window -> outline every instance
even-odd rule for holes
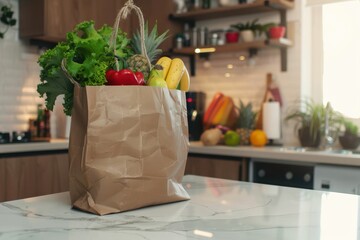
[[[322,93],[324,105],[329,101],[333,108],[348,117],[353,118],[360,118],[360,0],[354,0],[352,1],[340,2],[322,5],[322,14],[323,56]]]

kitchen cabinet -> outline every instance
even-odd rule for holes
[[[227,179],[232,180],[238,180],[247,181],[247,164],[247,159],[243,158],[237,158],[221,156],[210,156],[199,154],[189,154],[187,161],[185,172],[186,175],[194,175],[211,177]]]
[[[337,192],[344,193],[355,194],[360,195],[360,167],[354,167],[325,164],[316,164],[314,170],[314,176],[315,174],[314,183],[314,189],[317,190]]]
[[[76,24],[86,20],[94,20],[97,28],[105,24],[112,26],[116,17],[117,13],[121,8],[125,2],[125,0],[108,0],[105,2],[101,0],[20,0],[19,5],[19,27],[20,37],[23,38],[41,40],[49,42],[58,42],[64,40],[67,32],[72,30]],[[130,27],[125,21],[121,26],[124,31],[128,31]]]
[[[79,23],[86,20],[94,20],[97,28],[105,24],[113,26],[117,14],[124,5],[127,0],[106,0],[105,2],[101,0],[34,0],[30,1],[26,0],[20,0],[20,37],[30,39],[40,40],[50,42],[58,42],[64,40],[67,32],[73,30],[74,26]],[[159,47],[167,52],[172,46],[173,35],[181,31],[182,27],[180,23],[173,22],[168,19],[168,14],[175,11],[175,4],[173,1],[151,0],[145,1],[135,1],[136,5],[142,9],[145,21],[148,21],[150,29],[157,22],[159,35],[169,29],[168,38]],[[130,36],[139,29],[138,17],[133,10],[126,20],[120,20],[120,28]]]
[[[215,19],[239,15],[260,14],[258,13],[274,12],[280,14],[280,24],[285,27],[287,23],[286,16],[286,10],[294,8],[294,2],[286,0],[258,0],[254,2],[246,4],[240,4],[233,6],[213,8],[211,9],[204,9],[186,12],[187,13],[172,14],[168,17],[174,21],[191,24],[190,26],[194,27],[197,21],[202,20]],[[259,40],[252,42],[243,42],[232,44],[227,44],[224,46],[204,46],[200,48],[194,47],[187,47],[179,49],[172,49],[175,54],[185,55],[190,57],[191,69],[191,74],[195,76],[195,54],[200,53],[205,51],[209,53],[231,52],[243,50],[247,50],[251,53],[255,52],[259,49],[264,48],[279,48],[281,56],[281,71],[287,71],[287,48],[292,45],[291,41],[285,38],[281,39],[275,40],[268,39],[259,41]],[[201,48],[205,49],[202,52]]]
[[[23,153],[18,156],[17,155],[13,156],[0,156],[0,202],[37,196],[61,192],[69,190],[68,181],[68,170],[69,166],[67,150],[57,151],[53,151],[33,153]]]

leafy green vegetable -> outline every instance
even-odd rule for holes
[[[98,30],[94,29],[94,21],[86,21],[77,25],[72,32],[67,33],[66,41],[58,44],[55,48],[47,50],[44,54],[41,55],[38,62],[41,67],[40,78],[41,82],[38,86],[37,90],[42,98],[46,94],[46,107],[52,111],[56,98],[60,95],[64,95],[64,111],[66,115],[71,115],[73,93],[74,87],[61,68],[61,63],[64,58],[66,61],[66,67],[68,72],[75,81],[79,82],[81,86],[97,86],[106,84],[105,72],[114,65],[114,59],[113,52],[108,44],[112,33],[112,27],[104,26]],[[133,54],[130,45],[130,41],[123,32],[119,31],[117,38],[116,51],[117,56],[125,59]]]
[[[37,90],[42,98],[45,93],[46,95],[46,105],[47,109],[52,110],[54,106],[57,96],[64,94],[64,101],[63,105],[65,114],[67,115],[71,115],[73,92],[74,86],[65,75],[60,67],[62,59],[64,59],[66,55],[70,53],[69,46],[64,43],[59,43],[55,48],[47,50],[45,53],[41,55],[38,62],[42,68],[40,75],[40,79],[42,83],[39,84]]]

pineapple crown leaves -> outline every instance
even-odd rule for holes
[[[239,115],[238,124],[238,128],[254,129],[255,121],[257,116],[257,112],[253,111],[252,108],[252,104],[250,101],[246,106],[241,100],[240,102]]]
[[[144,37],[145,45],[150,62],[151,62],[155,61],[156,57],[163,52],[162,51],[162,50],[158,48],[161,43],[165,41],[168,37],[168,34],[167,36],[169,30],[167,30],[159,36],[158,34],[157,21],[149,34],[148,22],[146,22],[144,26]],[[140,32],[138,29],[137,31],[133,36],[131,41],[132,47],[134,50],[136,54],[141,54],[141,41]]]

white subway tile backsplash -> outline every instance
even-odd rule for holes
[[[191,78],[191,91],[203,91],[207,94],[206,102],[206,106],[208,106],[216,92],[222,92],[227,95],[233,97],[235,103],[238,107],[241,99],[244,103],[252,102],[255,110],[259,110],[266,90],[266,77],[267,73],[272,73],[274,78],[280,89],[284,103],[282,111],[285,117],[285,109],[294,101],[300,98],[300,79],[301,75],[300,70],[300,50],[298,46],[293,46],[288,52],[288,72],[281,72],[280,55],[280,51],[276,49],[263,49],[259,50],[256,56],[254,65],[249,65],[247,60],[243,61],[238,60],[240,56],[244,56],[248,58],[248,52],[225,53],[219,54],[212,54],[208,60],[198,59],[196,71],[196,76]],[[283,134],[283,142],[286,144],[298,144],[291,124],[283,124],[282,130]],[[229,64],[233,65],[231,69],[227,68]],[[184,58],[185,62],[188,59]]]
[[[36,117],[36,106],[37,102],[43,102],[43,100],[39,99],[39,95],[36,91],[36,87],[39,81],[39,68],[37,62],[38,56],[39,58],[37,47],[30,46],[24,41],[18,40],[18,30],[16,25],[15,28],[11,28],[6,34],[4,39],[0,39],[0,116],[0,131],[27,130],[28,126],[28,119]],[[14,7],[14,9],[18,9],[18,0],[10,0]]]

